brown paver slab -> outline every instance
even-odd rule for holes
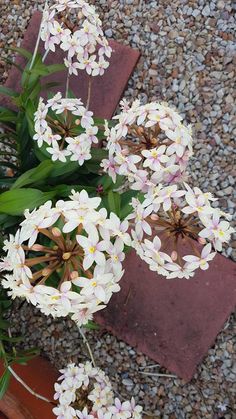
[[[120,44],[113,40],[109,42],[113,50],[110,61],[110,65],[103,76],[93,77],[92,82],[91,99],[89,109],[93,111],[96,117],[107,118],[111,118],[122,96],[124,90],[138,60],[140,55],[139,51]],[[32,52],[36,41],[42,14],[39,12],[35,12],[31,19],[22,42],[22,47]],[[70,88],[76,96],[86,103],[87,97],[89,76],[84,71],[80,71],[78,76],[70,76]],[[20,92],[20,72],[17,68],[13,67],[10,71],[9,76],[5,85],[6,86]],[[55,81],[62,83],[62,85],[50,90],[61,91],[63,95],[65,92],[66,70],[44,78],[45,82]],[[49,53],[45,62],[49,64],[63,63],[64,52],[58,48],[55,53]],[[11,102],[7,97],[0,96],[0,105],[9,106]],[[16,61],[17,65],[23,65],[25,61],[23,57],[17,56]],[[40,51],[44,53],[43,43],[40,43]]]
[[[190,380],[195,372],[198,365],[214,342],[224,323],[236,305],[236,264],[221,255],[217,255],[207,271],[198,271],[192,280],[178,279],[168,280],[150,271],[147,265],[132,252],[127,258],[125,265],[125,274],[121,281],[121,291],[113,296],[107,308],[97,314],[96,319],[99,323],[118,337],[159,363],[185,380]]]

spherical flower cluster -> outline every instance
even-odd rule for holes
[[[127,102],[123,100],[122,105],[122,112],[113,118],[119,122],[110,129],[106,126],[105,132],[107,136],[107,148],[109,151],[109,158],[102,161],[102,166],[105,172],[109,174],[115,183],[117,174],[126,176],[131,184],[131,188],[142,192],[146,192],[148,187],[148,183],[157,184],[161,182],[169,184],[183,180],[183,176],[189,159],[192,154],[192,145],[191,128],[183,125],[181,116],[174,110],[163,103],[159,104],[154,102],[141,106],[139,101],[135,101],[131,107]]]
[[[92,318],[93,313],[105,307],[114,292],[118,292],[120,288],[118,283],[123,274],[122,265],[124,258],[124,244],[130,244],[130,237],[127,232],[128,226],[128,221],[121,222],[119,218],[112,212],[108,218],[106,209],[102,208],[98,209],[102,199],[97,197],[89,199],[87,191],[78,192],[72,191],[71,199],[67,201],[59,200],[53,208],[51,200],[31,212],[25,210],[25,218],[15,236],[11,236],[5,243],[4,250],[8,252],[1,264],[1,270],[13,272],[9,275],[5,274],[1,284],[5,288],[10,288],[9,294],[12,298],[23,297],[36,306],[46,315],[50,314],[55,317],[72,315],[72,319],[80,325],[85,324]]]
[[[110,58],[112,50],[103,34],[102,27],[102,23],[97,14],[93,5],[89,5],[85,0],[58,0],[50,7],[46,7],[43,14],[43,18],[41,26],[41,38],[45,44],[45,49],[55,52],[55,46],[58,45],[62,50],[66,52],[67,56],[64,61],[69,70],[69,74],[73,74],[78,75],[78,70],[85,70],[89,75],[94,76],[103,75],[105,70],[109,67],[109,62],[105,58]],[[78,11],[76,26],[70,23],[68,16],[71,10]]]
[[[77,161],[79,165],[83,165],[83,163],[91,158],[91,147],[93,143],[98,143],[97,133],[99,129],[94,125],[93,114],[84,107],[80,99],[63,99],[61,93],[57,93],[53,98],[48,100],[46,105],[41,97],[40,99],[37,111],[35,113],[35,134],[33,139],[37,141],[39,148],[45,143],[49,146],[45,149],[51,154],[53,162],[58,160],[62,162],[66,162],[68,157],[73,161]]]
[[[53,413],[60,419],[94,419],[126,419],[130,418],[137,419],[141,419],[141,414],[142,410],[141,406],[135,405],[134,399],[122,403],[118,398],[114,398],[114,394],[112,390],[110,381],[101,369],[93,367],[89,361],[84,364],[80,364],[77,366],[74,364],[70,364],[64,369],[60,371],[63,375],[59,378],[60,384],[55,382],[55,394],[54,399],[59,401],[58,406],[53,409]]]
[[[200,189],[196,187],[192,189],[185,183],[185,189],[178,189],[177,185],[164,186],[161,184],[157,186],[154,184],[148,188],[143,201],[136,198],[132,199],[133,212],[127,218],[134,221],[134,229],[130,230],[133,239],[132,244],[141,258],[148,263],[150,270],[155,271],[168,278],[189,278],[194,276],[194,271],[199,268],[203,270],[208,269],[209,265],[208,262],[212,260],[216,253],[212,251],[212,246],[217,250],[222,250],[222,244],[228,242],[231,234],[234,231],[227,220],[221,220],[228,215],[212,207],[211,201],[215,200],[210,193],[203,193]],[[190,247],[193,254],[186,254],[186,244],[188,252]],[[201,250],[200,245],[205,245]]]

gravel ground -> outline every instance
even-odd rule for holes
[[[235,80],[234,67],[236,63],[234,40],[235,25],[233,11],[233,1],[229,0],[210,1],[204,0],[161,0],[157,1],[127,0],[114,1],[108,0],[94,1],[103,19],[106,35],[140,50],[142,55],[135,72],[129,83],[125,96],[129,98],[140,97],[144,103],[150,100],[165,100],[178,108],[187,122],[193,124],[195,141],[195,154],[190,166],[191,182],[205,190],[213,192],[219,199],[219,205],[235,217],[236,195],[234,188],[236,171],[234,140],[236,117],[234,111],[234,84]],[[206,358],[189,384],[185,384],[180,379],[156,376],[149,377],[140,373],[145,372],[165,373],[160,367],[148,369],[143,368],[153,364],[149,359],[108,334],[88,333],[98,363],[107,370],[117,390],[124,398],[133,394],[145,410],[157,418],[236,418],[236,366],[235,317],[232,315]],[[57,367],[61,367],[70,359],[77,360],[85,357],[76,328],[69,320],[57,321],[45,317],[26,305],[14,318],[15,330],[25,331],[29,345],[39,345]],[[0,0],[1,9],[0,26],[2,30],[0,37],[0,47],[18,45],[33,11],[42,5],[43,1],[11,0]],[[3,58],[12,55],[3,51],[0,67],[0,77],[4,82],[8,73],[8,67]],[[236,261],[236,236],[225,251],[225,255]],[[220,413],[219,402],[227,405],[227,412]]]

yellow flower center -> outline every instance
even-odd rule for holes
[[[55,301],[60,299],[60,296],[53,296],[52,295],[51,300],[55,300]]]
[[[157,151],[155,150],[154,149],[151,153],[152,157],[156,158],[158,155]]]
[[[89,248],[89,251],[92,255],[95,251],[95,248],[96,247],[92,246]]]

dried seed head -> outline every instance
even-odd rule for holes
[[[152,138],[150,141],[152,145],[156,146],[158,144],[158,140],[156,138]]]

